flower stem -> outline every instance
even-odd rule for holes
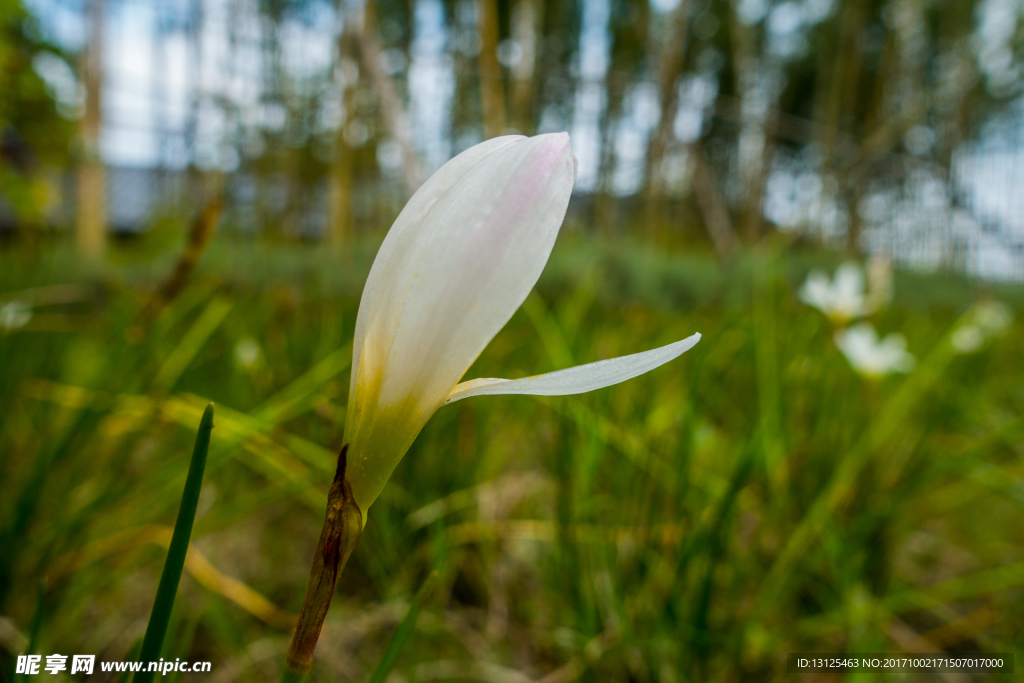
[[[279,683],[300,683],[306,679],[306,673],[302,673],[293,669],[292,670],[287,664],[282,671]]]
[[[314,557],[305,599],[280,679],[280,683],[295,683],[304,679],[311,667],[314,652],[335,588],[337,580],[359,539],[362,526],[362,515],[354,499],[351,487],[345,478],[348,444],[340,451],[336,474],[328,495],[325,521]]]

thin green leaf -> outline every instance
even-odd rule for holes
[[[232,307],[232,303],[221,297],[216,297],[211,301],[186,333],[177,346],[164,362],[152,384],[155,390],[168,392],[172,390],[180,377],[219,326]]]
[[[435,569],[427,578],[413,599],[406,614],[394,635],[376,669],[370,679],[370,683],[383,683],[413,631],[423,602],[430,593],[437,582],[438,573]]]
[[[41,626],[45,600],[45,586],[44,582],[40,582],[37,591],[37,599],[36,608],[32,619],[27,647],[26,648],[24,654],[34,654],[38,644],[38,639]],[[17,675],[15,680],[28,681],[27,674]]]
[[[133,645],[129,652],[127,659],[130,661],[136,660],[139,654],[141,646],[141,640],[137,640]],[[117,679],[117,683],[127,683],[131,680],[132,674],[131,670],[127,670]]]
[[[158,660],[163,644],[188,548],[201,488],[213,425],[214,408],[212,402],[207,407],[202,417],[174,530],[158,588],[154,605],[140,652],[138,661],[145,663]],[[147,683],[153,679],[154,672],[142,671],[134,679],[135,683]]]

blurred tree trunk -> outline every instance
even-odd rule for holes
[[[754,242],[761,238],[763,231],[763,215],[762,206],[765,182],[770,168],[771,158],[774,149],[771,135],[774,130],[777,102],[773,102],[768,111],[752,124],[754,140],[758,143],[751,158],[752,166],[748,171],[744,213],[745,224],[744,231],[748,240]]]
[[[971,54],[972,8],[964,3],[949,3],[944,5],[940,21],[951,45],[947,57],[941,64],[935,77],[940,85],[934,93],[933,107],[939,118],[934,129],[935,157],[939,166],[945,170],[945,180],[948,185],[951,207],[963,208],[964,195],[962,170],[960,166],[960,147],[964,139],[971,106],[970,89],[978,81],[979,73]],[[951,242],[958,245],[951,257],[951,267],[963,271],[966,256],[954,231],[955,210],[947,212],[947,223]]]
[[[355,87],[358,76],[356,64],[358,38],[356,34],[354,22],[346,15],[338,46],[339,63],[343,66],[340,70],[343,80],[343,102],[344,118],[335,135],[333,158],[328,177],[328,238],[334,248],[345,248],[350,245],[354,232],[352,213],[352,188],[354,151],[347,141],[345,134],[347,124],[352,120]],[[345,64],[351,67],[346,71]]]
[[[83,55],[81,66],[82,76],[86,89],[86,107],[81,123],[81,159],[78,171],[77,192],[76,242],[79,254],[84,258],[92,260],[102,257],[105,249],[107,220],[106,191],[106,176],[99,149],[102,127],[103,45],[103,28],[104,0],[92,0],[90,7],[91,21],[91,37]]]
[[[605,89],[607,100],[601,123],[601,158],[599,167],[596,223],[603,232],[610,232],[618,221],[618,202],[615,192],[615,180],[619,158],[618,151],[618,137],[620,125],[627,114],[627,96],[643,76],[648,39],[650,12],[647,0],[634,0],[628,3],[613,2],[609,14],[608,30],[612,38],[608,71],[605,75]]]
[[[382,65],[380,44],[377,36],[376,3],[372,0],[367,0],[361,18],[357,9],[346,4],[345,22],[353,22],[356,27],[362,25],[361,30],[357,29],[360,63],[370,79],[376,92],[381,115],[389,134],[396,142],[401,150],[403,159],[403,185],[407,194],[411,196],[420,185],[420,162],[412,142],[409,120],[394,84]]]
[[[566,129],[570,128],[575,108],[574,78],[571,69],[579,48],[581,28],[580,16],[582,0],[537,0],[542,14],[538,21],[540,27],[537,52],[539,56],[535,68],[537,81],[535,110],[538,124],[548,117],[548,123],[556,122]]]
[[[202,66],[204,54],[202,36],[202,29],[205,18],[205,3],[201,0],[190,0],[187,22],[187,34],[191,56],[189,61],[190,97],[188,112],[185,124],[185,140],[187,151],[188,165],[186,169],[184,190],[186,199],[190,204],[200,202],[205,190],[205,177],[198,164],[199,152],[199,135],[201,128],[201,111],[203,103],[203,77]],[[280,46],[277,33],[278,23],[273,23],[270,53],[272,57],[269,61],[272,71],[272,92],[279,92],[280,76]],[[280,225],[283,232],[287,232],[290,215],[287,210]]]
[[[837,174],[840,187],[845,190],[849,224],[847,232],[846,249],[853,253],[859,253],[862,222],[858,209],[869,179],[876,172],[886,156],[893,153],[910,129],[926,120],[929,113],[930,94],[921,87],[927,82],[924,55],[925,36],[921,35],[924,18],[922,4],[916,0],[905,0],[893,4],[894,23],[890,28],[879,62],[872,95],[864,112],[856,111],[857,118],[846,125],[854,130],[854,124],[862,120],[861,143],[855,160],[839,167]],[[855,54],[848,58],[852,65],[847,68],[847,79],[853,81],[846,85],[847,108],[852,108],[861,99],[859,83],[852,79],[860,77],[862,58],[857,40],[859,29],[850,48]],[[861,15],[859,28],[866,23],[866,15]],[[848,61],[839,55],[837,62]]]
[[[347,248],[351,243],[354,233],[352,210],[353,151],[344,139],[344,125],[335,134],[334,157],[329,173],[328,202],[329,242],[336,248]],[[346,105],[351,105],[351,96],[346,95]]]
[[[680,0],[670,20],[670,28],[661,47],[659,58],[658,79],[660,114],[658,125],[648,142],[644,182],[646,191],[645,204],[646,223],[652,231],[659,221],[661,198],[664,192],[662,180],[662,169],[667,151],[674,137],[674,123],[678,106],[678,81],[683,71],[687,39],[689,4],[688,0]]]
[[[513,36],[522,51],[519,61],[512,67],[513,87],[513,110],[514,124],[517,130],[528,135],[532,134],[535,128],[533,111],[536,82],[535,75],[535,68],[538,43],[538,0],[518,0],[513,10]]]
[[[749,243],[760,239],[762,226],[761,213],[762,189],[771,151],[769,116],[778,107],[778,102],[768,99],[772,86],[769,82],[777,68],[772,57],[763,54],[759,60],[756,27],[746,25],[738,15],[738,2],[732,1],[729,8],[729,27],[735,78],[735,92],[739,95],[741,123],[737,141],[738,176],[741,182],[742,198],[738,220]]]
[[[935,109],[944,114],[939,128],[935,131],[936,155],[939,164],[952,173],[954,165],[954,156],[959,144],[963,141],[970,114],[970,90],[979,78],[977,66],[972,57],[970,43],[973,30],[973,8],[967,3],[946,3],[942,7],[941,21],[944,33],[949,36],[950,47],[947,59],[942,63],[936,76],[940,86],[937,90],[935,100]]]
[[[824,155],[824,166],[831,167],[849,208],[846,247],[851,253],[857,253],[861,227],[857,208],[860,198],[860,188],[851,180],[849,160],[843,159],[837,148],[841,134],[854,134],[853,124],[865,120],[860,116],[864,108],[860,101],[860,93],[863,56],[861,41],[867,17],[868,8],[866,3],[852,2],[842,6],[836,28],[837,33],[835,52],[831,60],[823,59],[818,74],[819,121],[821,121],[819,141]]]
[[[479,69],[481,84],[481,100],[485,133],[485,137],[489,138],[501,135],[505,130],[505,108],[502,69],[498,60],[499,26],[497,0],[477,0],[478,7],[479,61]]]
[[[863,3],[847,3],[839,10],[840,18],[835,27],[835,50],[830,59],[824,57],[819,63],[816,87],[819,114],[816,118],[821,123],[819,141],[828,164],[832,162],[840,132],[849,131],[848,124],[854,121],[859,108],[854,98],[858,89],[862,54],[859,43],[863,29],[867,10]]]
[[[595,223],[601,233],[610,235],[617,220],[616,198],[614,194],[614,179],[616,160],[616,129],[623,110],[623,76],[615,70],[613,61],[605,80],[605,90],[607,98],[607,104],[602,115],[600,126],[600,157],[595,205]]]
[[[715,181],[713,170],[706,160],[702,146],[699,141],[689,145],[689,157],[693,187],[696,200],[710,238],[720,260],[728,260],[738,249],[740,245],[731,221],[727,205],[719,190]]]

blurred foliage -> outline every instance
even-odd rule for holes
[[[436,569],[440,578],[388,680],[591,681],[698,681],[783,680],[786,652],[1024,652],[1024,527],[1024,369],[1019,362],[1024,294],[1019,287],[993,288],[955,277],[897,272],[894,303],[871,318],[882,332],[902,331],[919,361],[914,373],[874,381],[857,376],[834,346],[829,320],[796,298],[807,271],[830,260],[814,254],[749,251],[725,267],[704,256],[671,256],[638,244],[565,236],[534,293],[467,375],[516,377],[644,349],[701,331],[703,342],[671,365],[622,385],[574,398],[482,397],[444,408],[428,424],[371,510],[364,536],[342,579],[320,643],[312,681],[367,680],[425,577]],[[95,280],[63,249],[0,252],[0,305],[30,312],[0,336],[0,611],[25,636],[38,620],[37,652],[93,652],[105,660],[123,659],[144,630],[199,417],[208,399],[219,405],[192,546],[163,657],[213,661],[216,680],[274,680],[302,597],[342,436],[355,310],[377,244],[358,242],[345,257],[303,245],[266,247],[223,234],[215,239],[194,282],[142,331],[138,318],[170,263],[133,259],[129,248]],[[1019,311],[1010,331],[970,355],[953,355],[948,336],[975,301],[995,298]]]
[[[38,227],[42,226],[47,208],[56,200],[56,190],[52,185],[53,179],[46,176],[47,167],[67,167],[69,160],[69,145],[72,129],[71,122],[59,115],[54,97],[43,80],[33,68],[33,60],[42,53],[57,59],[60,51],[42,38],[35,18],[27,13],[20,0],[0,0],[0,122],[0,223]]]

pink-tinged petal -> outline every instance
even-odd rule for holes
[[[360,304],[355,333],[353,371],[346,428],[349,444],[349,477],[357,503],[365,513],[428,418],[440,407],[473,361],[518,308],[536,282],[548,258],[567,208],[576,172],[567,133],[531,137],[501,137],[473,147],[446,164],[415,194],[392,227],[375,261]]]

